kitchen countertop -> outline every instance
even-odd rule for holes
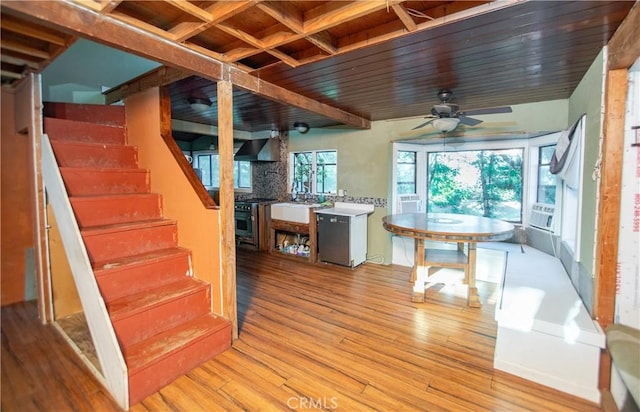
[[[374,205],[352,203],[340,202],[336,202],[333,208],[316,209],[316,214],[327,214],[347,216],[357,216],[372,213],[374,210]]]

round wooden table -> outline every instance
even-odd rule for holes
[[[388,231],[397,235],[411,237],[415,240],[415,256],[411,279],[414,283],[412,301],[417,302],[424,302],[425,284],[428,279],[428,267],[446,267],[463,269],[465,274],[465,281],[468,285],[467,304],[473,307],[480,307],[481,304],[475,283],[476,255],[476,243],[481,242],[506,240],[512,237],[514,230],[514,225],[501,220],[477,216],[440,213],[406,213],[384,216],[383,221],[383,227]],[[425,248],[424,244],[425,240],[457,243],[457,250],[452,250]]]

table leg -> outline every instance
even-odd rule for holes
[[[420,238],[415,238],[415,247],[414,266],[412,272],[411,278],[414,283],[412,297],[412,302],[424,302],[426,274],[424,248],[424,239]]]
[[[467,254],[467,263],[465,266],[464,271],[464,275],[463,284],[464,284],[468,285],[469,281],[469,262],[468,260],[469,258]],[[458,242],[457,245],[458,252],[465,253],[465,243],[463,242]]]
[[[476,244],[471,241],[468,245],[468,306],[475,307],[481,307],[482,305],[479,297],[478,292],[475,281],[476,273]]]

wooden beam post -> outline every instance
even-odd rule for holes
[[[237,308],[236,297],[236,264],[234,210],[234,171],[233,148],[233,89],[231,81],[226,80],[217,82],[218,130],[219,134],[218,139],[220,187],[219,186],[220,201],[221,252],[222,285],[223,289],[222,294],[224,315],[232,324],[232,337],[234,341],[238,336]]]
[[[603,330],[614,321],[617,271],[618,241],[619,236],[622,166],[628,71],[627,69],[608,70],[606,83],[604,129],[604,135],[601,151],[601,175],[600,180],[597,225],[595,279],[594,315]],[[611,361],[608,353],[604,351],[601,358],[600,369],[600,389],[610,389],[610,367]]]
[[[636,2],[622,23],[616,31],[609,42],[608,47],[609,51],[608,56],[608,66],[609,70],[622,69],[629,69],[640,55],[640,27],[640,2]]]

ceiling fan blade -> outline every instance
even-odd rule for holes
[[[500,107],[480,109],[471,110],[460,112],[459,113],[459,114],[468,115],[481,115],[490,114],[507,113],[511,113],[512,111],[511,107],[509,106],[503,106],[505,107]]]
[[[413,128],[412,130],[415,130],[423,127],[433,122],[436,119],[431,119]]]
[[[483,122],[482,120],[471,118],[464,115],[458,115],[458,119],[460,120],[460,123],[466,125],[471,126],[475,126]]]

